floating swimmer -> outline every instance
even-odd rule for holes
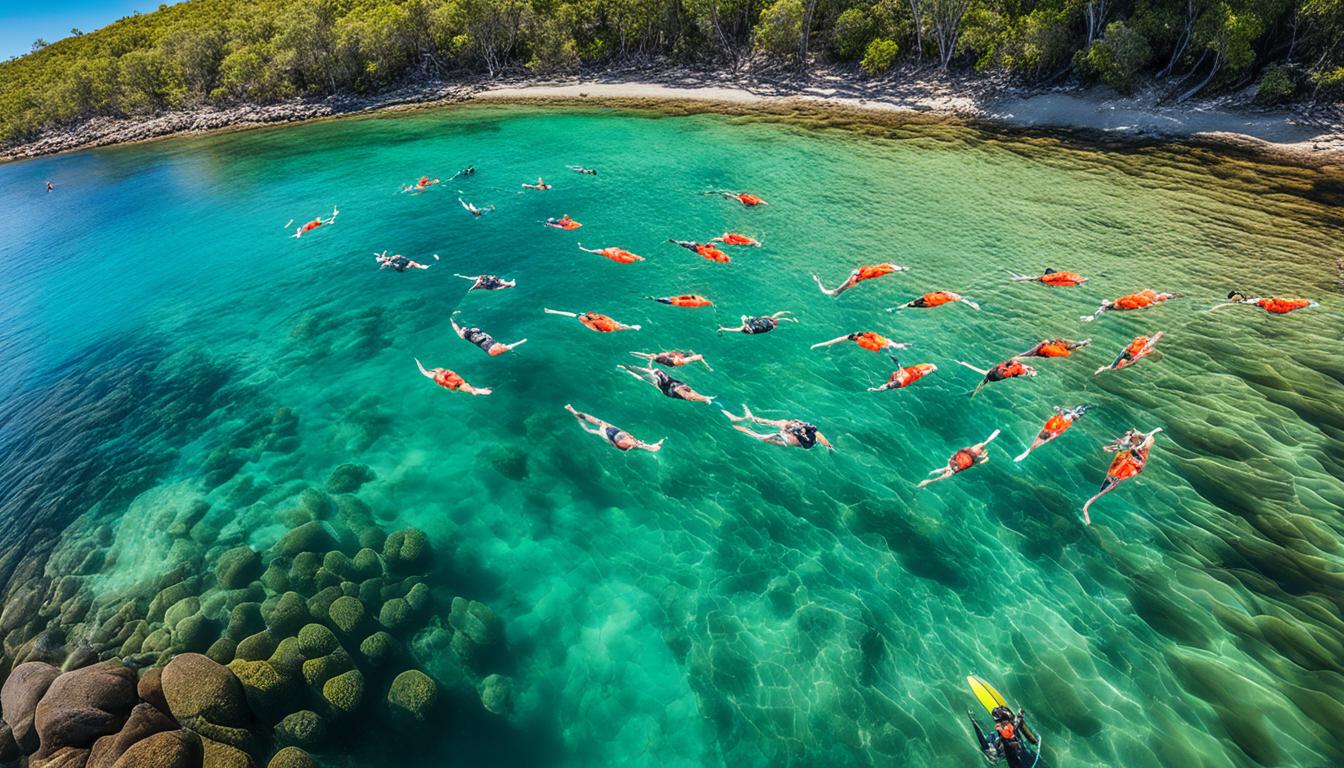
[[[565,408],[578,419],[585,432],[603,437],[615,447],[623,452],[638,449],[654,452],[660,451],[665,438],[651,444],[642,442],[623,430],[611,424],[589,414],[577,411],[568,403]]]
[[[589,253],[597,254],[621,264],[628,264],[644,260],[643,257],[637,255],[631,252],[615,247],[609,247],[598,249],[592,249],[584,247],[581,243],[578,245],[579,249]]]
[[[891,263],[885,263],[876,265],[864,265],[853,270],[845,281],[835,289],[826,289],[817,275],[812,275],[813,279],[824,294],[834,297],[839,295],[863,281],[882,277],[893,273],[907,271],[908,268]]]
[[[545,226],[568,231],[575,230],[582,227],[582,224],[573,219],[567,213],[558,219],[552,217],[541,223]]]
[[[495,211],[495,205],[490,205],[489,207],[482,209],[471,203],[466,202],[459,196],[458,201],[465,210],[478,219],[486,213]]]
[[[946,291],[934,291],[923,295],[901,306],[888,308],[887,312],[908,309],[915,309],[932,308],[951,303],[962,303],[977,311],[981,309],[977,303],[957,293]]]
[[[1091,344],[1091,339],[1086,339],[1079,341],[1072,341],[1058,338],[1049,340],[1043,340],[1024,353],[1015,356],[1019,358],[1031,357],[1050,358],[1068,357],[1075,351]]]
[[[938,371],[937,365],[929,363],[921,363],[910,366],[900,367],[900,363],[892,357],[898,368],[889,377],[887,381],[881,386],[867,388],[871,393],[903,388],[912,384],[926,376]]]
[[[665,297],[645,297],[657,302],[673,306],[689,308],[695,308],[711,306],[713,305],[712,301],[704,297],[697,294],[686,294],[682,295]]]
[[[1038,276],[1021,275],[1010,272],[1012,281],[1017,282],[1035,281],[1051,287],[1072,287],[1080,285],[1086,282],[1087,278],[1073,272],[1055,270],[1047,267],[1042,275]]]
[[[1040,740],[1027,724],[1021,709],[1014,713],[1000,693],[981,678],[973,675],[966,678],[973,692],[992,717],[994,729],[988,737],[977,719],[967,711],[979,746],[987,762],[992,765],[1002,759],[1009,768],[1046,768],[1040,760]]]
[[[459,274],[455,274],[456,277],[473,281],[473,285],[468,288],[468,291],[479,290],[501,290],[516,287],[516,281],[506,280],[494,275],[486,274],[470,276]]]
[[[379,264],[379,269],[390,268],[397,272],[404,272],[408,269],[428,269],[431,265],[423,264],[413,261],[399,254],[391,255],[390,256],[386,250],[381,253],[374,254],[376,260]],[[437,254],[435,254],[433,259],[438,260]]]
[[[915,487],[922,488],[932,483],[944,480],[956,474],[972,467],[986,462],[989,458],[985,447],[998,437],[1000,432],[997,428],[987,439],[973,446],[960,449],[950,457],[946,467],[933,470],[929,473],[932,477],[923,480]]]
[[[1231,291],[1227,296],[1229,302],[1211,307],[1209,311],[1214,311],[1224,307],[1240,305],[1254,305],[1274,314],[1285,314],[1300,309],[1319,306],[1317,302],[1302,298],[1293,298],[1275,297],[1269,298],[1249,297],[1238,291]]]
[[[1114,489],[1122,482],[1139,475],[1146,466],[1150,450],[1155,441],[1156,435],[1164,430],[1159,427],[1147,433],[1141,433],[1131,429],[1103,450],[1117,454],[1108,466],[1107,474],[1098,492],[1083,505],[1084,523],[1090,525],[1089,508],[1094,502]]]
[[[731,260],[728,255],[713,245],[708,243],[700,243],[692,241],[688,241],[669,239],[668,242],[673,243],[696,253],[704,258],[721,263],[729,263]]]
[[[1118,310],[1130,310],[1146,308],[1174,298],[1182,298],[1182,294],[1165,292],[1159,293],[1148,289],[1135,293],[1126,295],[1114,300],[1103,300],[1099,308],[1091,316],[1083,316],[1079,319],[1089,322],[1094,320],[1107,311]]]
[[[713,370],[703,356],[692,351],[674,350],[656,353],[631,352],[632,355],[667,367],[680,367],[693,362],[701,362],[709,371]]]
[[[412,185],[407,185],[403,184],[401,188],[403,192],[420,193],[426,191],[431,187],[441,183],[439,179],[431,179],[427,176],[423,176]]]
[[[747,207],[751,207],[768,204],[758,196],[750,193],[742,193],[722,191],[718,193],[727,199],[731,199],[736,201]]]
[[[522,188],[540,191],[544,191],[552,189],[552,186],[544,182],[544,180],[539,176],[536,184],[522,183]]]
[[[821,342],[811,345],[811,349],[816,349],[849,341],[853,341],[861,348],[874,352],[903,350],[908,348],[909,344],[896,342],[874,332],[866,331],[852,333],[827,341]],[[896,355],[891,355],[894,363]]]
[[[733,422],[748,421],[774,427],[779,431],[767,434],[756,432],[747,427],[735,423],[734,428],[743,433],[768,444],[809,449],[820,443],[829,450],[835,449],[814,424],[799,419],[779,420],[764,419],[753,415],[745,404],[743,416],[737,416],[726,410],[722,410],[723,414]]]
[[[475,166],[469,166],[457,172],[449,181],[464,177],[470,177],[475,175],[476,171]]]
[[[737,233],[725,233],[719,237],[711,239],[711,242],[719,242],[727,245],[740,246],[761,247],[762,244],[757,240],[748,236]]]
[[[666,397],[694,402],[711,403],[716,398],[698,393],[689,385],[652,366],[646,367],[638,367],[619,363],[617,367],[638,379],[647,382],[658,388]]]
[[[467,328],[458,325],[454,319],[450,317],[450,323],[455,333],[463,339],[477,346],[492,357],[501,355],[527,342],[526,338],[510,344],[499,343],[489,334],[476,327]]]
[[[416,363],[421,373],[428,378],[432,379],[436,384],[451,391],[461,391],[473,395],[483,396],[491,394],[492,389],[472,387],[456,373],[444,368],[426,369],[417,358]]]
[[[1015,457],[1014,462],[1022,462],[1031,452],[1058,437],[1071,427],[1076,420],[1085,414],[1089,407],[1088,405],[1081,405],[1071,408],[1054,407],[1055,414],[1047,420],[1027,450]]]
[[[566,165],[567,168],[580,174],[597,176],[598,172],[596,169],[589,168],[579,165]]]
[[[295,238],[299,238],[304,234],[309,232],[319,227],[332,224],[336,219],[339,212],[334,206],[331,216],[325,220],[320,216],[306,223],[297,229],[294,235]],[[286,229],[291,225],[293,220],[292,220],[285,225]]]
[[[781,311],[767,316],[741,316],[741,325],[736,327],[720,327],[719,332],[739,332],[750,335],[762,334],[767,333],[775,329],[779,321],[798,322],[795,318],[785,316],[792,313],[788,311]]]
[[[605,315],[591,312],[577,313],[561,311],[545,308],[545,313],[576,318],[586,327],[597,332],[610,332],[630,330],[640,331],[641,325],[629,325],[621,323]]]
[[[1030,366],[1024,364],[1015,357],[998,364],[989,370],[980,369],[964,361],[957,361],[962,365],[981,374],[984,377],[970,396],[975,397],[989,383],[1020,377],[1033,377],[1037,375],[1037,371]]]
[[[1141,336],[1137,337],[1126,346],[1112,364],[1098,368],[1094,374],[1096,375],[1106,371],[1123,369],[1136,363],[1153,352],[1156,344],[1163,336],[1163,332],[1158,332],[1151,337]]]

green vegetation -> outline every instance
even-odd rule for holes
[[[1338,98],[1344,87],[1344,0],[740,0],[191,0],[50,44],[37,40],[31,54],[0,64],[0,141],[23,141],[44,129],[100,115],[132,116],[205,104],[268,103],[292,97],[375,92],[417,79],[525,73],[553,74],[612,63],[661,61],[738,69],[747,60],[801,69],[820,63],[857,62],[872,75],[902,63],[999,72],[1028,83],[1074,75],[1127,91],[1152,80],[1178,100],[1212,88],[1242,87],[1260,79],[1262,98],[1275,102],[1296,96]]]

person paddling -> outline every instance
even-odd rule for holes
[[[299,238],[304,234],[323,226],[333,224],[339,214],[339,210],[334,207],[331,216],[325,219],[319,216],[303,225],[296,230],[294,237]],[[290,226],[287,223],[286,227]]]
[[[901,306],[888,308],[887,312],[909,309],[920,309],[933,308],[952,303],[961,303],[975,310],[980,310],[979,304],[957,293],[949,291],[934,291],[920,296]]]
[[[719,242],[727,245],[740,246],[761,247],[762,244],[757,240],[746,235],[737,233],[724,233],[719,237],[713,238],[710,242]]]
[[[474,276],[470,276],[459,274],[455,274],[456,277],[473,281],[472,285],[467,291],[480,290],[485,290],[489,291],[506,289],[516,287],[516,281],[506,280],[494,275],[484,274]]]
[[[626,250],[616,247],[609,247],[597,249],[592,249],[584,247],[580,242],[577,247],[584,252],[600,255],[621,264],[628,264],[645,260],[642,257]]]
[[[639,367],[620,363],[617,367],[638,379],[654,386],[666,396],[670,398],[703,403],[712,403],[715,398],[698,393],[688,384],[671,376],[660,369],[652,367]]]
[[[1041,341],[1025,352],[1015,356],[1019,358],[1035,357],[1042,358],[1054,358],[1067,357],[1077,350],[1087,346],[1091,343],[1091,338],[1078,341],[1057,338]]]
[[[709,371],[713,370],[702,354],[691,351],[673,350],[656,353],[631,352],[631,355],[668,367],[681,367],[693,362],[701,362]]]
[[[725,409],[721,411],[734,425],[735,429],[753,438],[769,444],[787,447],[799,447],[806,450],[820,444],[833,452],[834,448],[824,435],[819,432],[817,426],[806,421],[795,419],[777,420],[765,419],[755,416],[745,404],[742,416],[737,416]],[[779,431],[772,433],[760,433],[735,422],[748,421],[774,427]]]
[[[1084,404],[1071,408],[1054,407],[1054,415],[1047,420],[1027,450],[1015,457],[1014,462],[1020,462],[1029,456],[1032,451],[1052,441],[1061,435],[1072,426],[1075,421],[1083,416],[1090,406]]]
[[[960,472],[988,461],[989,457],[986,450],[987,445],[999,436],[1000,431],[996,428],[988,438],[978,444],[958,450],[949,459],[946,467],[933,470],[929,473],[932,477],[926,479],[917,484],[916,488],[922,488],[932,483],[947,479]]]
[[[629,325],[618,322],[608,316],[602,314],[591,312],[576,313],[545,308],[544,312],[548,314],[559,315],[578,319],[585,327],[597,332],[610,332],[631,330],[640,331],[641,325]]]
[[[980,369],[964,361],[958,361],[958,363],[982,375],[983,379],[971,394],[972,397],[976,396],[987,384],[1020,377],[1033,377],[1037,375],[1036,369],[1023,363],[1016,358],[1010,358],[1009,360],[1002,362],[987,370]]]
[[[450,370],[443,368],[426,369],[417,358],[415,361],[421,373],[438,385],[451,391],[461,391],[472,395],[483,396],[491,394],[493,389],[474,387],[467,383],[461,376]]]
[[[1159,332],[1151,336],[1138,336],[1127,345],[1110,365],[1098,368],[1094,375],[1107,371],[1118,370],[1131,366],[1155,351],[1155,346],[1164,334]]]
[[[693,241],[689,241],[669,239],[668,242],[678,245],[699,255],[706,259],[721,263],[730,263],[731,259],[728,255],[718,248],[709,243],[701,243]]]
[[[1241,305],[1252,305],[1274,314],[1285,314],[1301,309],[1319,306],[1317,302],[1308,299],[1300,298],[1270,297],[1272,298],[1249,297],[1239,291],[1231,291],[1227,296],[1228,302],[1211,307],[1209,311],[1214,311],[1225,307]]]
[[[749,335],[765,334],[774,330],[780,322],[784,321],[798,323],[795,318],[785,316],[792,313],[788,311],[780,311],[768,316],[741,316],[741,324],[736,327],[720,327],[718,332],[738,332]]]
[[[821,342],[811,345],[811,349],[816,349],[850,341],[855,342],[860,348],[874,352],[887,352],[895,362],[894,351],[907,349],[909,345],[905,343],[896,342],[886,337],[870,331],[852,333],[827,341]]]
[[[1038,282],[1051,287],[1072,287],[1080,285],[1086,282],[1087,278],[1073,272],[1055,270],[1047,267],[1042,275],[1036,276],[1021,275],[1009,272],[1013,282],[1026,282],[1031,281]]]
[[[930,363],[921,363],[910,366],[903,366],[893,357],[894,361],[898,367],[889,377],[885,383],[877,387],[867,388],[871,392],[878,392],[904,388],[933,373],[937,372],[937,366]]]
[[[1113,300],[1103,300],[1097,310],[1091,316],[1082,316],[1080,319],[1086,322],[1091,322],[1107,311],[1126,311],[1147,308],[1175,298],[1182,298],[1182,294],[1166,292],[1159,293],[1149,289],[1145,289],[1136,293],[1128,294]]]
[[[428,269],[431,265],[422,264],[411,260],[401,254],[389,255],[386,250],[381,253],[374,254],[376,260],[379,264],[379,269],[390,268],[397,272],[404,272],[408,269]],[[438,257],[436,253],[434,257],[436,261]]]
[[[620,451],[625,452],[636,449],[652,452],[656,452],[660,450],[665,439],[661,439],[654,443],[644,443],[623,430],[613,425],[587,413],[577,411],[572,405],[566,404],[565,409],[576,417],[584,431],[602,437]]]
[[[883,263],[883,264],[859,266],[852,271],[844,282],[834,289],[827,289],[815,273],[812,277],[821,291],[828,296],[836,297],[863,281],[879,278],[894,273],[907,271],[908,268],[891,263]]]
[[[476,327],[464,327],[457,324],[454,318],[450,317],[450,323],[455,333],[461,338],[477,346],[492,357],[503,354],[525,343],[527,339],[525,338],[510,344],[501,343],[497,341],[489,334]]]
[[[1113,490],[1123,482],[1138,476],[1145,468],[1155,436],[1164,430],[1159,427],[1147,433],[1142,433],[1131,429],[1103,450],[1116,454],[1108,468],[1106,476],[1098,492],[1085,502],[1082,511],[1086,525],[1090,525],[1089,507],[1099,499]]]

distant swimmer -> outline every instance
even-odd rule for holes
[[[703,355],[688,351],[675,350],[656,353],[630,352],[632,355],[667,367],[681,367],[693,362],[701,362],[709,371],[713,370],[705,359]]]
[[[895,361],[898,367],[881,386],[867,388],[871,392],[878,392],[904,388],[933,373],[937,372],[937,366],[930,363],[921,363],[910,366],[900,366],[899,361]]]
[[[582,226],[579,222],[573,219],[567,213],[559,218],[552,217],[541,223],[545,226],[568,231],[576,230]]]
[[[1319,306],[1317,302],[1302,298],[1294,298],[1274,297],[1270,298],[1248,297],[1243,293],[1236,291],[1231,291],[1228,295],[1229,302],[1212,307],[1209,311],[1213,311],[1224,307],[1240,305],[1251,305],[1259,307],[1272,314],[1285,314],[1300,309]]]
[[[692,241],[686,241],[673,239],[669,239],[668,241],[696,253],[706,259],[721,263],[728,263],[732,260],[726,253],[709,243],[700,243]]]
[[[476,173],[474,166],[469,166],[457,172],[450,180],[455,180],[459,178],[470,177]]]
[[[845,281],[834,289],[827,289],[816,274],[812,275],[813,279],[824,294],[834,297],[839,295],[863,281],[882,277],[893,273],[907,271],[908,268],[891,263],[885,263],[876,265],[864,265],[853,270]]]
[[[454,318],[450,318],[450,323],[455,333],[463,339],[477,346],[492,357],[501,355],[527,342],[526,338],[510,344],[499,343],[489,334],[476,327],[463,327],[458,325]]]
[[[906,309],[920,309],[937,307],[951,303],[962,303],[977,311],[981,309],[977,303],[957,293],[946,291],[934,291],[923,295],[901,306],[890,308],[886,311],[896,311]]]
[[[46,192],[50,192],[54,191],[54,185],[52,181],[48,180],[46,183]]]
[[[695,308],[713,306],[712,301],[698,294],[685,294],[683,295],[664,297],[657,297],[649,296],[648,298],[656,302],[678,307]]]
[[[480,290],[500,290],[516,287],[516,281],[506,280],[494,275],[486,274],[471,276],[459,274],[454,274],[457,278],[474,281],[467,291]]]
[[[655,452],[660,450],[665,438],[651,444],[642,442],[623,430],[592,415],[575,410],[572,405],[568,404],[564,407],[578,419],[582,428],[588,433],[601,436],[622,452],[637,449]]]
[[[591,312],[577,313],[561,311],[545,308],[545,313],[576,318],[586,327],[597,332],[610,332],[631,330],[640,331],[641,325],[629,325],[621,323],[605,315]]]
[[[495,210],[495,206],[491,205],[486,208],[478,208],[475,204],[466,202],[460,196],[458,201],[465,210],[478,219],[485,214]]]
[[[750,335],[764,334],[774,330],[780,321],[799,322],[794,318],[785,316],[792,313],[788,311],[780,311],[768,316],[741,316],[741,324],[736,327],[720,327],[719,332],[739,332]]]
[[[1063,271],[1047,268],[1042,275],[1038,276],[1021,275],[1010,272],[1012,281],[1017,282],[1035,281],[1051,287],[1072,287],[1080,285],[1086,282],[1087,278],[1073,272]]]
[[[734,428],[753,438],[772,445],[810,449],[819,443],[830,451],[835,449],[814,424],[799,419],[777,420],[763,419],[752,414],[748,407],[744,404],[742,417],[725,410],[721,412],[733,422],[747,421],[773,427],[779,431],[772,433],[758,433],[745,426],[735,423]]]
[[[581,165],[568,165],[567,168],[577,173],[596,176],[598,173],[597,169],[587,168]]]
[[[417,358],[416,363],[421,373],[428,378],[432,379],[436,384],[451,391],[460,391],[479,396],[490,395],[492,391],[490,388],[482,388],[472,387],[456,373],[444,368],[426,369]]]
[[[669,375],[660,369],[652,367],[639,367],[619,363],[618,368],[641,380],[650,383],[658,389],[666,396],[670,398],[703,403],[711,403],[716,398],[698,393],[689,385]]]
[[[718,193],[727,199],[731,199],[736,201],[747,207],[754,207],[760,205],[768,205],[765,201],[757,195],[749,193],[742,193],[722,191]]]
[[[1119,370],[1130,366],[1136,363],[1153,352],[1157,343],[1163,336],[1162,331],[1150,336],[1138,336],[1128,344],[1110,365],[1098,368],[1094,375],[1113,370]]]
[[[598,249],[592,249],[584,247],[581,243],[578,245],[579,249],[589,253],[597,254],[621,264],[628,264],[644,260],[642,257],[623,249],[615,247],[609,247]]]
[[[1091,344],[1091,339],[1086,339],[1079,341],[1074,341],[1058,338],[1057,339],[1043,340],[1025,352],[1015,357],[1022,358],[1030,357],[1051,358],[1068,357],[1075,351]]]
[[[330,218],[324,219],[320,216],[304,224],[296,230],[294,237],[299,238],[304,234],[314,230],[319,227],[332,224],[336,219],[339,211],[334,207]]]
[[[522,183],[522,188],[541,191],[552,190],[552,186],[544,182],[543,177],[538,177],[536,184]]]
[[[1120,483],[1139,475],[1146,466],[1150,450],[1157,434],[1163,431],[1160,427],[1145,434],[1131,429],[1104,450],[1116,454],[1108,468],[1107,473],[1098,493],[1089,499],[1083,506],[1084,523],[1090,525],[1089,507],[1100,498],[1116,488]]]
[[[1130,310],[1146,308],[1174,298],[1182,298],[1181,294],[1165,292],[1160,293],[1146,289],[1139,292],[1123,296],[1114,300],[1103,300],[1099,308],[1091,316],[1083,316],[1079,319],[1090,322],[1108,311],[1119,310]]]
[[[427,176],[423,176],[412,185],[407,185],[403,184],[401,190],[405,192],[419,193],[427,190],[431,187],[441,183],[439,179],[431,179]]]
[[[1027,450],[1015,457],[1014,462],[1021,462],[1033,451],[1058,437],[1071,427],[1076,420],[1085,414],[1090,406],[1084,404],[1071,408],[1054,407],[1054,415],[1047,420]]]
[[[994,366],[988,370],[980,369],[964,361],[957,361],[962,365],[980,374],[984,377],[972,393],[972,397],[976,396],[987,384],[1019,377],[1033,377],[1037,375],[1037,371],[1030,366],[1024,364],[1015,357]]]
[[[428,269],[431,265],[423,264],[413,261],[406,257],[399,254],[389,255],[387,251],[383,251],[374,255],[380,270],[390,268],[397,272],[404,272],[408,269]],[[437,260],[437,254],[434,258]]]
[[[719,237],[711,239],[711,242],[719,242],[727,245],[740,246],[761,247],[762,244],[757,240],[748,236],[737,233],[725,233]]]
[[[960,472],[988,461],[989,457],[986,450],[986,446],[998,437],[1000,432],[997,428],[986,440],[967,448],[963,448],[954,453],[948,461],[946,467],[933,470],[928,474],[932,476],[920,482],[916,487],[922,488],[932,483],[947,479]]]
[[[811,349],[816,349],[850,341],[854,342],[861,348],[874,352],[890,352],[907,349],[909,344],[892,341],[886,337],[870,331],[852,333],[827,341],[821,342],[811,345]],[[895,355],[891,355],[894,362]]]

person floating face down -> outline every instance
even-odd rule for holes
[[[1054,407],[1054,414],[1045,423],[1027,450],[1015,457],[1014,462],[1022,462],[1031,452],[1058,437],[1071,427],[1076,420],[1085,414],[1090,406],[1085,404],[1070,408]]]
[[[749,335],[755,335],[769,333],[777,327],[780,321],[799,322],[794,318],[785,316],[792,314],[788,311],[781,311],[765,316],[741,316],[741,324],[736,327],[720,327],[718,332],[738,332]]]
[[[387,251],[373,255],[379,264],[379,269],[391,269],[397,272],[404,272],[408,269],[428,269],[430,265],[422,264],[411,260],[403,255],[397,254],[389,255]]]
[[[720,263],[730,263],[732,258],[711,243],[702,243],[694,241],[670,239],[667,241],[691,251],[706,259]]]
[[[322,226],[333,224],[339,214],[339,210],[334,207],[331,216],[325,220],[320,216],[304,224],[297,229],[294,235],[295,238],[301,238],[303,234],[310,232],[315,229]]]
[[[516,287],[516,281],[506,280],[494,275],[486,274],[471,276],[459,274],[455,274],[455,277],[472,281],[472,285],[467,291],[482,290],[488,291],[501,290]]]
[[[746,235],[738,233],[724,233],[720,236],[712,239],[711,242],[716,242],[734,246],[740,246],[761,247],[762,244],[756,239]]]
[[[572,218],[567,213],[558,218],[552,217],[541,223],[545,226],[552,228],[569,231],[575,230],[582,227],[582,224]]]
[[[1146,289],[1141,291],[1123,296],[1113,300],[1103,300],[1097,310],[1091,315],[1079,318],[1087,323],[1110,311],[1126,311],[1147,308],[1171,299],[1182,298],[1182,294],[1166,292],[1159,293],[1150,289]]]
[[[642,257],[626,250],[614,246],[597,249],[592,249],[584,247],[580,242],[577,247],[584,252],[600,255],[621,264],[628,264],[644,260]]]
[[[614,447],[623,452],[637,449],[652,452],[656,452],[660,450],[665,439],[661,439],[654,443],[645,443],[619,428],[592,415],[575,410],[572,405],[568,404],[564,407],[577,419],[585,432],[603,437]]]
[[[482,396],[491,394],[493,389],[474,387],[467,383],[461,376],[450,370],[444,368],[426,369],[417,358],[416,363],[422,375],[433,380],[435,384],[450,391],[459,391],[474,395]]]
[[[745,404],[742,415],[738,416],[725,409],[721,411],[734,425],[735,429],[755,439],[769,444],[787,447],[798,447],[809,450],[819,443],[829,450],[835,450],[826,437],[820,433],[816,425],[799,419],[773,420],[756,417]],[[759,433],[737,422],[746,421],[776,428],[779,431],[772,433]]]
[[[1163,336],[1163,332],[1159,332],[1150,336],[1145,335],[1139,336],[1134,339],[1127,345],[1110,365],[1099,367],[1093,375],[1097,375],[1103,372],[1122,369],[1133,365],[1153,353],[1157,344]]]
[[[1001,431],[995,429],[988,438],[980,443],[957,451],[949,459],[946,467],[941,468],[930,471],[930,477],[920,482],[916,487],[922,488],[932,483],[944,480],[970,468],[986,462],[989,458],[986,449],[987,445],[997,438]]]
[[[643,367],[621,364],[616,367],[643,381],[648,382],[669,398],[702,403],[712,403],[715,398],[696,392],[689,384],[673,377],[662,370],[651,366]]]
[[[897,365],[897,369],[891,374],[885,383],[877,387],[867,388],[871,392],[877,392],[903,388],[912,384],[928,375],[938,371],[937,366],[931,363],[921,363],[910,366],[901,366],[900,362],[893,356],[893,362]]]
[[[608,316],[602,314],[591,312],[575,313],[544,308],[544,313],[576,318],[583,325],[591,330],[604,333],[609,332],[632,330],[637,331],[642,327],[638,324],[629,325],[618,322]]]
[[[669,367],[680,367],[693,362],[701,362],[707,370],[713,370],[702,354],[691,351],[675,350],[655,353],[631,352],[632,355],[643,359],[649,362]]]
[[[1047,267],[1042,275],[1036,276],[1019,275],[1014,273],[1010,273],[1013,282],[1039,282],[1050,287],[1075,287],[1086,282],[1087,278],[1073,272],[1055,270]]]
[[[457,324],[454,317],[450,317],[450,323],[455,333],[461,338],[475,345],[492,357],[503,354],[527,342],[526,338],[510,344],[499,343],[489,334],[476,327],[464,327]],[[454,316],[459,313],[453,312]]]
[[[1023,363],[1016,358],[1011,358],[987,370],[978,368],[964,361],[957,361],[962,365],[982,375],[982,379],[970,396],[975,397],[987,384],[1022,377],[1031,378],[1037,375],[1036,369]]]
[[[1227,297],[1229,302],[1212,307],[1209,311],[1214,311],[1224,307],[1242,305],[1249,305],[1256,306],[1272,314],[1284,314],[1305,308],[1318,306],[1317,302],[1302,298],[1270,297],[1272,298],[1250,297],[1240,291],[1230,291]]]
[[[897,362],[894,351],[907,349],[909,345],[905,343],[896,342],[886,337],[871,331],[855,332],[830,340],[811,345],[812,350],[850,341],[855,342],[860,348],[874,352],[887,352],[891,357],[893,362]]]
[[[926,309],[938,307],[951,303],[961,303],[975,310],[980,310],[979,304],[955,292],[939,290],[927,293],[900,306],[888,308],[888,312],[909,309]]]
[[[1025,352],[1015,356],[1019,358],[1037,357],[1042,358],[1053,358],[1068,357],[1075,351],[1091,344],[1091,338],[1078,341],[1057,338],[1041,341]]]
[[[753,207],[767,204],[763,199],[756,195],[751,193],[744,193],[725,191],[718,193],[727,199],[734,200],[748,207]]]
[[[859,266],[850,273],[846,280],[834,289],[827,289],[821,281],[818,275],[813,273],[812,277],[821,291],[825,294],[834,297],[838,296],[861,282],[878,278],[895,273],[907,271],[906,267],[890,263]]]
[[[1131,429],[1103,450],[1116,454],[1108,467],[1106,476],[1098,492],[1084,503],[1083,510],[1085,524],[1090,525],[1090,506],[1099,499],[1116,488],[1120,483],[1138,476],[1146,466],[1150,450],[1162,428],[1157,428],[1145,434]]]
[[[999,706],[990,712],[995,725],[992,735],[984,734],[978,722],[972,716],[971,720],[978,740],[987,760],[992,763],[1002,760],[1010,768],[1032,768],[1036,760],[1036,755],[1026,744],[1038,744],[1039,740],[1029,728],[1021,711],[1015,713],[1007,707]]]

